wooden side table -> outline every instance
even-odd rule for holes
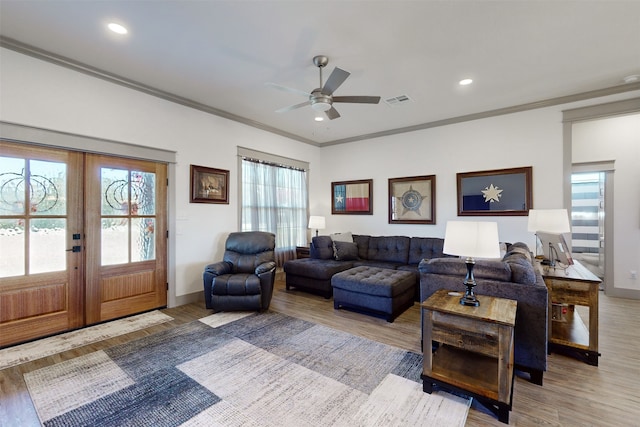
[[[479,295],[480,307],[463,306],[459,302],[461,294],[453,295],[447,290],[439,290],[420,305],[423,311],[423,390],[428,393],[432,392],[434,386],[457,391],[475,398],[493,412],[501,422],[508,423],[512,406],[514,367],[514,330],[517,302],[513,300]],[[431,348],[432,340],[439,343],[434,353]]]
[[[549,292],[549,316],[548,339],[550,351],[561,351],[582,360],[591,365],[598,366],[598,317],[599,305],[598,307],[599,289],[601,280],[591,272],[578,261],[574,261],[574,264],[564,269],[543,266],[538,263],[537,268],[539,268]],[[576,305],[589,307],[588,328],[585,324],[579,314],[575,309]]]
[[[310,247],[308,246],[297,246],[296,249],[296,258],[298,259],[305,258],[309,258],[310,256]]]

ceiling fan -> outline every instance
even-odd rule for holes
[[[319,87],[310,92],[311,93],[287,87],[273,83],[266,83],[270,86],[285,91],[299,94],[308,97],[308,100],[302,103],[290,106],[275,111],[280,113],[289,111],[310,105],[315,111],[324,111],[328,118],[331,120],[341,117],[338,111],[333,107],[333,103],[353,103],[376,104],[380,101],[380,96],[333,96],[334,91],[346,80],[350,73],[337,67],[333,71],[323,86],[322,70],[328,63],[328,56],[318,55],[313,58],[313,63],[319,68],[320,82]]]

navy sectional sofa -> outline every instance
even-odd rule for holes
[[[322,295],[326,298],[331,298],[333,294],[331,279],[334,274],[359,266],[367,266],[403,270],[413,272],[415,276],[414,293],[414,298],[417,302],[420,296],[418,283],[419,279],[418,266],[421,260],[448,257],[442,253],[444,240],[440,238],[395,236],[383,236],[353,235],[353,241],[357,248],[357,253],[350,253],[346,252],[342,255],[338,252],[337,260],[334,251],[334,243],[331,236],[317,236],[312,238],[310,249],[310,258],[292,260],[286,261],[283,267],[286,274],[286,290],[294,288]]]

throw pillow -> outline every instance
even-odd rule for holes
[[[358,260],[358,248],[356,244],[352,242],[348,242],[334,241],[333,246],[334,244],[335,259],[339,261],[354,260]]]
[[[330,236],[333,242],[348,242],[353,243],[353,237],[351,232],[345,232],[343,233],[339,233],[331,234]],[[338,257],[336,251],[335,246],[334,244],[333,250],[333,254],[335,259]]]
[[[331,234],[330,236],[333,241],[349,242],[353,242],[353,237],[351,232],[346,232],[344,233],[339,233]]]

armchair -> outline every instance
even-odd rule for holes
[[[275,235],[267,232],[236,232],[230,234],[226,240],[223,261],[210,264],[206,266],[203,275],[206,308],[218,311],[254,310],[265,310],[269,308],[274,286],[276,265],[274,256],[275,240]]]

